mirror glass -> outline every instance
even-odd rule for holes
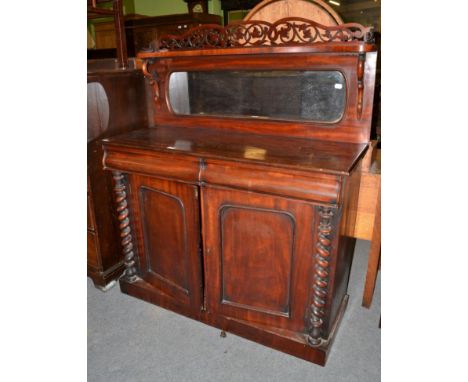
[[[333,123],[339,121],[342,117],[344,112],[346,99],[346,85],[344,77],[340,71],[282,71],[278,70],[266,71],[245,70],[240,71],[207,71],[175,72],[171,74],[169,84],[169,100],[174,113],[178,115],[198,115],[221,116],[267,119],[311,121],[327,123]]]
[[[101,83],[97,82],[91,82],[87,84],[87,142],[89,142],[100,137],[108,128],[110,112],[109,111],[109,101],[105,90]]]

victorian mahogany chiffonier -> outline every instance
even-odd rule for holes
[[[137,130],[103,140],[104,167],[113,173],[115,197],[126,269],[119,283],[123,292],[202,322],[309,361],[323,365],[347,305],[347,286],[355,239],[345,236],[356,219],[351,212],[358,195],[360,161],[367,148],[370,134],[376,64],[376,51],[371,30],[358,24],[341,24],[326,26],[305,18],[289,17],[272,22],[252,19],[223,27],[215,25],[197,27],[177,36],[163,36],[138,56],[145,61],[142,69],[152,87],[155,106],[154,128]]]

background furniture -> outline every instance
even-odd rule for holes
[[[118,221],[113,202],[113,192],[112,179],[109,173],[104,171],[102,165],[102,150],[101,139],[113,135],[147,127],[152,117],[147,114],[152,110],[147,108],[147,86],[137,60],[133,59],[128,60],[127,69],[120,69],[115,59],[88,61],[88,110],[87,133],[88,138],[87,153],[87,193],[88,201],[87,246],[87,265],[88,275],[99,288],[105,290],[112,286],[114,281],[123,273],[123,257],[119,243],[114,239],[119,236]]]
[[[281,19],[272,24],[248,21],[224,28],[200,26],[182,35],[161,37],[155,46],[163,48],[138,54],[144,61],[142,69],[153,90],[155,128],[139,130],[103,140],[105,168],[112,171],[126,271],[120,282],[122,291],[200,321],[316,363],[323,365],[347,304],[347,286],[355,239],[345,234],[354,229],[356,215],[352,208],[358,201],[361,160],[367,148],[370,132],[376,64],[376,53],[370,30],[358,25],[344,26],[324,3],[312,1],[325,17],[332,17],[338,25],[327,27],[302,18]],[[200,92],[205,97],[193,97]]]
[[[87,15],[88,19],[99,18],[105,16],[110,16],[114,18],[115,41],[116,45],[116,54],[119,68],[126,68],[128,56],[125,38],[122,0],[87,0]],[[107,9],[98,7],[98,4],[107,3],[112,2],[112,9]]]
[[[256,5],[262,1],[260,0],[221,0],[221,9],[223,10],[224,22],[224,26],[235,20],[230,20],[230,13],[234,11],[242,11],[246,13]],[[239,19],[244,19],[245,15],[244,16]]]
[[[380,162],[380,155],[381,151],[377,147],[377,141],[372,141],[368,150],[362,162],[359,191],[359,197],[356,204],[351,207],[356,217],[356,222],[353,228],[347,232],[347,235],[360,239],[371,241],[371,245],[369,255],[368,266],[362,304],[365,307],[369,308],[372,301],[378,269],[380,264],[380,193],[381,185]]]
[[[135,55],[141,50],[148,47],[152,41],[156,40],[164,34],[179,34],[184,32],[193,27],[205,24],[221,24],[221,17],[216,15],[212,15],[204,11],[203,13],[190,12],[186,14],[179,14],[163,16],[148,17],[136,19],[130,19],[126,20],[125,25],[127,40],[127,44],[130,55]]]
[[[372,237],[371,242],[371,247],[369,253],[368,265],[364,292],[362,305],[369,308],[372,302],[376,281],[378,271],[380,267],[381,235],[381,212],[380,187],[379,185],[377,200],[376,199],[375,217]]]
[[[329,26],[342,24],[343,20],[333,8],[324,1],[306,0],[270,0],[266,1],[263,1],[256,5],[247,15],[244,19],[245,21],[254,20],[261,20],[270,22],[274,22],[279,19],[289,17],[303,17],[305,14],[310,19],[320,24]]]
[[[114,33],[105,38],[114,38],[117,59],[88,60],[88,70],[87,79],[88,83],[87,155],[87,274],[98,288],[104,291],[108,290],[123,272],[123,256],[119,245],[114,238],[119,235],[118,222],[112,200],[112,178],[102,167],[102,148],[100,140],[111,135],[148,127],[152,118],[150,101],[147,106],[148,96],[147,85],[141,72],[141,62],[134,59],[128,59],[123,24],[122,0],[112,0],[112,8],[99,8],[98,4],[110,2],[103,0],[88,0],[88,18],[99,18],[105,16],[114,16],[113,27]]]
[[[156,40],[163,34],[175,34],[182,33],[195,26],[206,24],[221,24],[222,20],[220,16],[214,15],[208,13],[207,1],[187,1],[187,13],[151,17],[138,14],[129,14],[123,17],[122,27],[124,32],[126,51],[128,52],[128,56],[133,57],[141,50],[148,47],[152,41]],[[114,22],[105,21],[94,24],[95,31],[96,49],[92,49],[88,50],[88,59],[109,58],[116,57],[117,49],[118,33]]]
[[[373,297],[378,269],[380,268],[381,230],[381,216],[380,199],[381,185],[380,162],[380,149],[376,148],[378,142],[374,142],[363,161],[360,190],[359,199],[357,210],[357,219],[355,231],[353,236],[362,239],[371,241],[365,285],[362,306],[369,308]]]

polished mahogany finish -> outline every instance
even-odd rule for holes
[[[324,364],[327,348],[346,303],[346,289],[352,255],[352,239],[339,235],[339,226],[352,224],[348,209],[355,194],[356,182],[351,180],[360,174],[355,170],[367,145],[259,135],[192,128],[156,127],[105,139],[105,166],[109,169],[127,173],[129,189],[127,199],[133,220],[132,237],[135,258],[130,263],[139,264],[138,279],[132,283],[120,282],[123,291],[196,319],[318,363]],[[333,206],[333,237],[327,236],[316,242],[322,234],[330,235],[319,210],[324,203]],[[320,323],[316,337],[330,338],[310,340],[315,347],[297,351],[298,341],[309,342],[308,321]],[[317,277],[321,287],[315,298],[314,281]],[[315,275],[314,269],[319,262],[326,268]],[[322,306],[323,295],[327,295],[326,305]],[[311,313],[315,309],[318,313],[315,318]],[[321,279],[327,273],[328,282]],[[354,195],[350,190],[354,183]]]
[[[127,134],[106,139],[106,146],[115,146],[132,148],[152,152],[181,153],[202,158],[219,159],[229,158],[236,162],[253,163],[266,166],[277,166],[291,169],[331,173],[339,175],[349,175],[357,163],[367,146],[365,143],[355,144],[288,137],[279,137],[268,135],[257,135],[216,129],[157,126],[152,129],[135,130]]]
[[[103,140],[105,168],[113,172],[121,241],[127,269],[120,283],[123,292],[208,324],[323,366],[348,302],[347,287],[355,240],[346,234],[354,230],[360,175],[361,159],[367,149],[372,111],[375,53],[363,26],[316,26],[312,20],[308,25],[328,31],[328,42],[289,42],[279,46],[245,46],[230,42],[230,46],[205,47],[207,41],[194,43],[195,48],[189,46],[192,36],[214,36],[201,27],[182,36],[182,46],[167,44],[170,49],[143,53],[139,56],[145,60],[142,69],[152,89],[155,128],[135,131]],[[346,88],[346,99],[343,118],[332,123],[246,118],[217,115],[177,115],[169,104],[169,77],[172,72],[209,71],[214,70],[256,70],[266,73],[277,70],[338,70],[344,75]],[[235,38],[246,39],[245,33]]]
[[[139,241],[138,253],[146,255],[139,258],[139,275],[156,289],[169,296],[179,303],[198,310],[202,303],[202,275],[199,249],[201,244],[200,239],[199,205],[196,197],[198,190],[196,186],[167,180],[136,175],[131,175],[130,183],[139,192],[130,194],[130,200],[135,216],[135,237],[145,237],[144,241]]]

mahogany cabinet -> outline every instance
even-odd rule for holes
[[[127,269],[120,283],[123,292],[225,330],[323,365],[348,299],[346,292],[354,240],[343,235],[353,220],[351,205],[357,203],[359,179],[358,163],[367,145],[324,142],[314,140],[253,135],[249,133],[219,132],[214,129],[158,126],[103,140],[106,169],[113,170],[123,249]],[[246,152],[254,148],[268,152],[269,160],[245,159]],[[303,164],[303,152],[313,153],[316,160]],[[320,162],[329,164],[327,173],[316,168]],[[315,318],[319,324],[317,336],[313,336]]]
[[[326,27],[313,21],[300,18],[287,18],[275,22],[250,21],[225,27],[201,26],[179,36],[161,38],[154,51],[138,54],[144,61],[142,69],[151,86],[155,111],[154,128],[137,130],[103,140],[104,168],[112,172],[125,271],[119,283],[123,292],[213,326],[323,366],[348,302],[347,287],[355,239],[345,235],[353,230],[359,188],[361,160],[368,146],[375,81],[376,53],[370,30],[357,24]]]

